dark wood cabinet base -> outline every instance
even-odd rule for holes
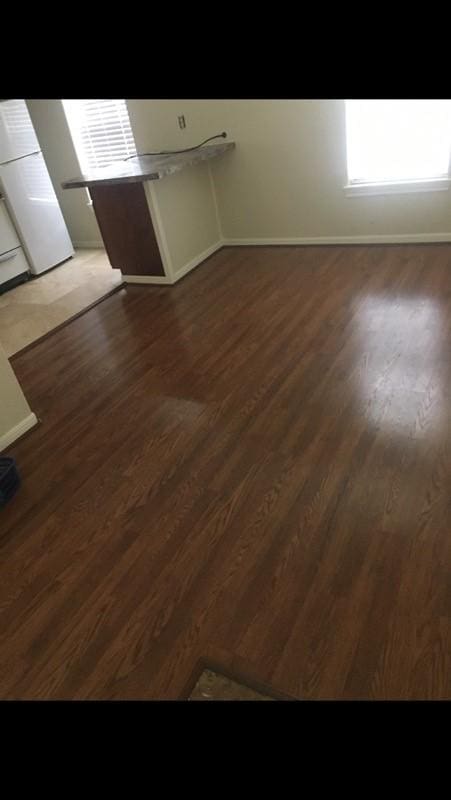
[[[120,269],[124,275],[164,276],[165,272],[156,238],[143,183],[127,183],[117,185],[90,186],[89,190],[91,195],[96,216],[108,256],[112,267]]]

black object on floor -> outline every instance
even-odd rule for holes
[[[19,487],[20,485],[20,478],[14,459],[6,457],[0,457],[0,507],[4,506],[13,496]]]

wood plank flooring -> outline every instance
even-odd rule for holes
[[[172,699],[181,697],[200,658],[207,658],[298,698],[365,698],[402,699],[451,698],[451,245],[224,248],[174,287],[127,287],[16,359],[13,366],[41,426],[10,448],[24,480],[19,494],[0,513],[0,698]]]

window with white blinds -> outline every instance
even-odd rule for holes
[[[104,167],[114,162],[136,154],[136,148],[125,101],[121,99],[83,99],[79,100],[63,100],[62,102],[82,172],[87,173],[94,169]]]

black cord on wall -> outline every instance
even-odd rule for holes
[[[219,138],[227,138],[227,132],[222,132],[222,133],[208,138],[203,141],[199,144],[195,146],[179,150],[173,150],[153,152],[139,153],[135,155],[122,159],[125,161],[135,158],[143,156],[150,156],[167,155],[187,152],[198,149],[207,142]]]

